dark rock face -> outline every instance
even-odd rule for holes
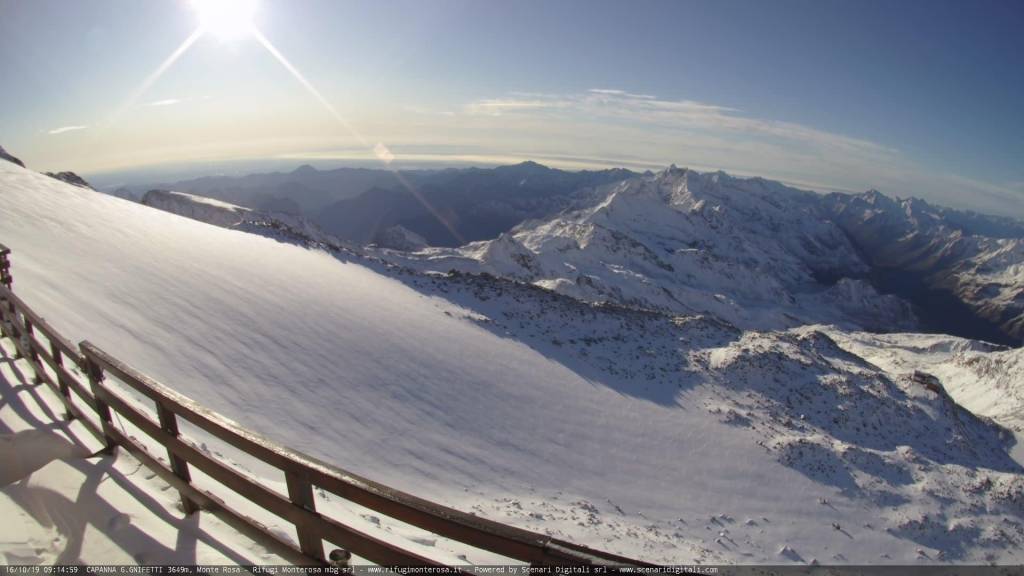
[[[858,195],[832,194],[823,198],[823,216],[831,219],[842,228],[873,269],[872,282],[883,292],[896,294],[914,303],[921,318],[933,320],[934,330],[1011,345],[1019,345],[1024,339],[1024,298],[1017,297],[1024,289],[1024,278],[1019,271],[1024,258],[1024,222],[1006,217],[990,216],[936,206],[919,199],[894,199],[872,190]]]
[[[0,159],[8,161],[18,165],[22,167],[25,167],[24,163],[19,159],[11,155],[0,145]]]
[[[81,177],[73,172],[67,171],[55,173],[47,172],[46,175],[72,185],[84,188],[93,189],[91,185]]]

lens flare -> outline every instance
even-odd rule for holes
[[[199,17],[200,29],[223,41],[231,41],[251,34],[254,29],[254,21],[257,9],[257,0],[192,0],[192,5]]]
[[[254,23],[259,0],[191,0],[192,6],[199,16],[199,27],[152,73],[144,81],[132,94],[125,109],[135,103],[200,37],[209,34],[223,41],[235,40],[245,36],[253,37],[305,88],[342,127],[364,147],[370,147],[370,143],[330,102],[262,33]],[[374,156],[393,173],[402,186],[441,224],[445,227],[460,244],[464,244],[465,240],[451,220],[437,210],[418,189],[403,176],[401,172],[391,165],[397,156],[383,143],[378,142],[372,149]]]

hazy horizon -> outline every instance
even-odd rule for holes
[[[671,164],[764,177],[818,191],[879,189],[892,196],[920,196],[939,204],[1024,217],[1024,118],[1017,109],[1024,96],[1022,27],[1024,11],[1014,2],[774,2],[538,2],[496,3],[449,0],[379,4],[317,0],[296,3],[271,0],[171,0],[139,3],[121,0],[43,1],[0,0],[0,76],[10,80],[0,96],[0,143],[35,169],[97,175],[231,164],[375,163],[379,166],[507,164],[529,159],[564,169],[619,167],[651,170]]]

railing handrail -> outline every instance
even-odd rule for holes
[[[9,289],[0,284],[0,300],[7,300],[0,313],[7,322],[22,314],[25,330],[14,325],[11,335],[20,354],[30,359],[38,381],[45,381],[60,394],[70,417],[78,417],[111,450],[119,444],[127,448],[172,484],[181,492],[186,513],[205,505],[227,513],[232,524],[240,523],[247,529],[259,531],[261,527],[223,504],[215,495],[193,487],[188,470],[190,463],[215,478],[218,474],[250,492],[242,496],[295,523],[302,553],[307,560],[324,562],[321,538],[335,543],[350,542],[355,553],[362,550],[407,563],[436,563],[354,530],[316,512],[311,486],[316,486],[352,502],[429,532],[515,559],[538,564],[584,564],[641,565],[645,563],[475,516],[378,483],[281,444],[250,430],[165,385],[86,340],[75,347]],[[287,499],[197,452],[193,445],[179,438],[177,416],[252,456],[285,472],[289,494]],[[147,450],[111,426],[111,407],[168,449],[170,469],[148,454]],[[114,375],[120,381],[155,402],[160,422],[156,423],[124,402],[103,383],[104,372]],[[91,393],[62,366],[62,355],[70,358],[89,376]],[[97,427],[72,401],[70,389],[83,399],[101,419]],[[43,348],[33,336],[36,329],[50,340],[50,351]],[[56,383],[41,367],[40,357],[58,374]],[[8,264],[8,249],[0,243],[0,266]],[[298,553],[290,544],[278,541],[272,544],[288,547]],[[263,529],[263,536],[277,538]]]
[[[34,327],[44,333],[49,341],[57,346],[63,354],[70,357],[76,366],[82,367],[84,358],[79,348],[73,344],[52,327],[46,319],[36,313],[29,307],[11,290],[0,284],[0,298],[11,299],[23,316],[31,320]]]
[[[313,484],[353,502],[413,525],[427,529],[437,534],[470,544],[479,542],[467,542],[466,534],[485,535],[491,540],[490,545],[503,547],[501,552],[519,560],[540,561],[554,558],[580,560],[580,554],[611,562],[636,562],[626,558],[583,547],[545,535],[514,527],[476,516],[411,495],[363,477],[299,451],[285,447],[203,406],[121,361],[88,341],[79,344],[84,356],[116,376],[122,382],[195,425],[264,462],[286,471],[302,474]],[[561,553],[562,548],[575,553]]]

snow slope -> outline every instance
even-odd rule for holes
[[[677,317],[585,303],[538,288],[483,276],[417,274],[344,253],[328,253],[208,225],[56,181],[10,164],[0,166],[0,240],[13,249],[14,289],[72,340],[87,338],[183,393],[272,438],[387,484],[470,511],[621,553],[661,562],[1020,562],[1024,555],[1024,476],[1007,454],[1006,432],[894,371],[888,372],[846,351],[818,329],[747,333],[706,316]],[[372,515],[348,515],[425,554],[480,562],[491,558],[406,532]],[[256,467],[269,484],[282,480]]]
[[[181,192],[154,189],[147,192],[141,200],[142,204],[216,226],[250,232],[287,242],[303,245],[309,247],[326,246],[342,249],[342,243],[334,237],[325,233],[317,226],[303,217],[287,213],[255,210],[215,199]]]
[[[242,223],[248,214],[252,212],[251,209],[214,199],[181,192],[154,189],[147,192],[142,198],[141,203],[156,208],[219,226],[226,227],[234,226]]]
[[[1024,388],[1020,385],[1024,380],[1024,349],[1003,347],[944,335],[845,333],[829,332],[846,349],[889,371],[909,372],[916,370],[927,372],[937,377],[944,387],[959,403],[977,414],[988,416],[1016,432],[1024,432]]]

